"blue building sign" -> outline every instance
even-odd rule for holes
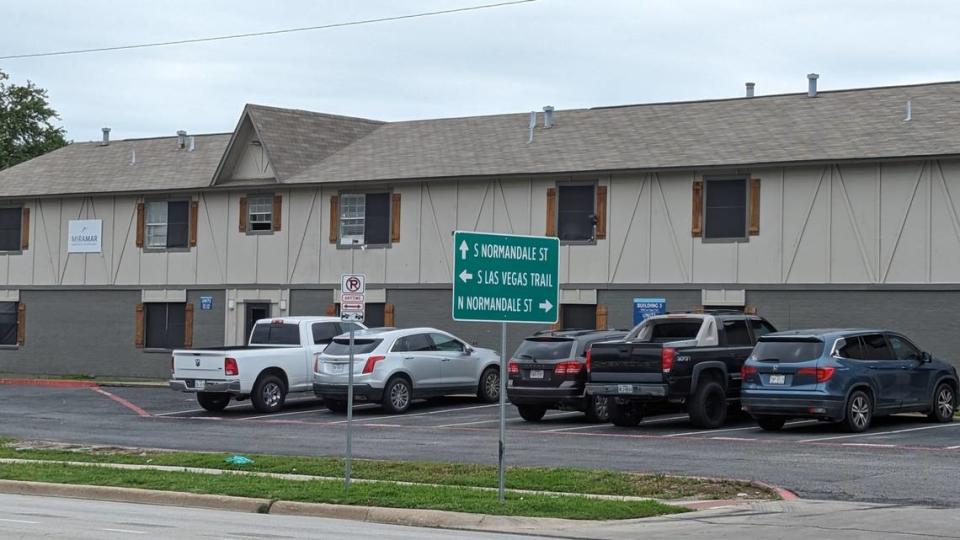
[[[200,296],[200,309],[204,311],[211,310],[213,309],[213,296]]]
[[[656,315],[661,315],[666,313],[666,298],[634,298],[633,303],[633,319],[634,325],[640,324],[644,320],[649,317]]]

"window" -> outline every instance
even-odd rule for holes
[[[591,304],[564,304],[560,310],[561,320],[561,327],[567,329],[594,329],[596,325],[596,306]]]
[[[528,338],[521,343],[512,357],[521,360],[531,359],[540,360],[551,360],[568,359],[573,357],[573,346],[576,342],[572,339],[560,338]]]
[[[351,193],[341,195],[340,210],[340,246],[385,245],[390,243],[391,226],[390,215],[390,193]]]
[[[313,340],[314,344],[329,344],[334,338],[342,333],[340,330],[340,324],[335,322],[327,322],[325,323],[314,323],[311,328]]]
[[[867,360],[894,360],[893,353],[887,344],[886,340],[882,334],[869,334],[862,337],[863,357]]]
[[[393,351],[397,352],[434,351],[434,345],[427,334],[415,334],[398,339],[393,348]]]
[[[723,321],[724,333],[726,337],[726,342],[727,346],[752,346],[753,344],[747,327],[746,320],[740,319]]]
[[[18,302],[0,302],[0,345],[17,345],[18,317]]]
[[[273,196],[253,196],[248,198],[247,206],[248,214],[248,231],[272,231],[273,227]]]
[[[753,332],[755,340],[763,336],[777,331],[769,324],[765,321],[761,319],[751,319],[750,322]]]
[[[922,357],[922,353],[918,348],[901,336],[893,335],[888,335],[889,342],[895,356],[899,360],[920,360]]]
[[[429,335],[432,339],[435,346],[435,350],[440,351],[464,352],[465,348],[463,343],[456,339],[450,336],[442,334],[433,333]]]
[[[17,251],[21,249],[21,235],[22,209],[18,207],[16,208],[0,208],[0,251]]]
[[[559,185],[558,190],[557,232],[559,240],[570,242],[589,242],[594,240],[595,210],[595,185]]]
[[[704,239],[717,239],[738,240],[747,238],[747,182],[745,178],[733,179],[708,179],[705,183],[705,220]]]
[[[144,307],[146,323],[145,347],[156,349],[174,349],[183,347],[185,339],[185,303],[146,303]]]
[[[647,319],[639,325],[625,337],[626,341],[633,341],[659,343],[664,343],[683,340],[696,339],[702,325],[704,321],[697,319],[674,319]]]
[[[345,334],[351,331],[357,332],[363,329],[360,325],[352,322],[340,322],[340,330],[341,334]]]
[[[281,320],[264,323],[259,323],[254,326],[250,339],[250,343],[254,345],[291,345],[296,346],[300,345],[300,336],[299,325],[295,323],[285,323]]]
[[[145,246],[149,248],[159,249],[168,248],[183,248],[188,247],[189,227],[189,201],[152,201],[145,204],[146,209],[145,224],[146,239]]]
[[[769,360],[777,360],[779,364],[797,363],[810,361],[819,358],[823,351],[824,345],[822,341],[811,340],[793,341],[786,339],[772,339],[768,341],[759,341],[751,354],[760,361]]]
[[[839,339],[835,345],[837,355],[842,358],[858,360],[864,359],[860,337],[854,336]]]
[[[351,350],[349,343],[349,338],[338,338],[333,340],[323,351],[325,355],[336,356],[346,356],[350,354]],[[377,339],[363,338],[365,339],[354,339],[353,354],[366,354],[374,351],[383,340]]]

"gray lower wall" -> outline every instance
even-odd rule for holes
[[[321,316],[326,314],[327,306],[333,302],[333,290],[329,289],[293,289],[289,291],[290,304],[289,313],[293,316]]]
[[[667,311],[681,311],[695,308],[701,304],[701,293],[699,289],[676,290],[656,290],[645,289],[641,290],[597,290],[597,303],[608,307],[608,327],[624,329],[633,327],[633,298],[665,298]]]
[[[210,347],[224,347],[225,319],[226,305],[224,290],[189,290],[187,294],[187,301],[194,305],[193,344],[195,348]],[[200,296],[211,296],[213,300],[212,310],[201,310]]]

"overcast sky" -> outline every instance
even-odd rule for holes
[[[178,128],[194,133],[232,131],[245,102],[388,120],[412,119],[531,111],[549,104],[561,109],[608,105],[742,96],[744,81],[756,81],[758,94],[806,91],[806,73],[819,72],[821,90],[960,79],[959,1],[832,1],[538,0],[532,3],[416,19],[220,42],[42,58],[0,60],[0,66],[17,84],[30,80],[47,89],[70,140],[97,140],[102,126],[112,126],[114,138],[173,135]],[[157,2],[86,0],[82,2],[0,0],[0,56],[15,54],[182,39],[325,24],[490,3],[497,0],[316,0],[312,1],[168,0]]]

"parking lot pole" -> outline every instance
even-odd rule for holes
[[[506,417],[505,413],[506,407],[506,385],[507,363],[506,340],[507,324],[503,321],[501,331],[501,356],[500,360],[499,393],[499,452],[498,463],[499,487],[498,498],[500,502],[505,502],[505,437]]]
[[[346,455],[344,467],[344,484],[345,494],[349,496],[351,470],[352,450],[352,428],[353,406],[354,363],[354,331],[352,324],[349,334],[349,351],[348,374],[347,405],[347,418]]]

